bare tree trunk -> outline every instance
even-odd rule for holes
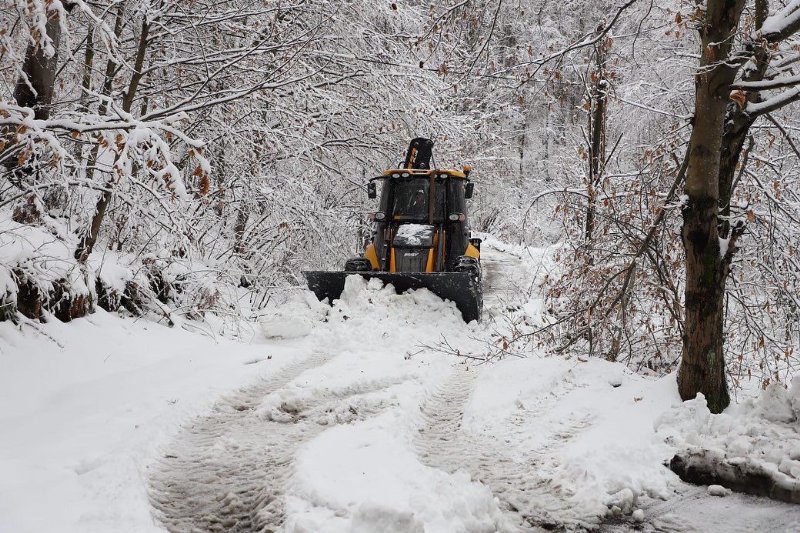
[[[50,117],[58,60],[58,52],[61,34],[61,28],[58,15],[53,11],[45,24],[46,37],[50,40],[50,47],[44,46],[44,43],[28,43],[21,73],[14,90],[14,98],[19,106],[33,109],[35,119],[46,120]],[[15,209],[12,217],[16,222],[29,223],[38,220],[41,215],[33,193],[28,193],[25,204],[19,209]],[[25,188],[24,181],[33,173],[33,169],[27,164],[15,167],[17,161],[13,158],[9,158],[5,165],[13,175],[11,182],[21,188]]]
[[[86,261],[91,253],[97,240],[104,217],[113,195],[113,180],[109,180],[105,189],[101,194],[96,205],[94,214],[87,232],[83,236],[75,252],[75,258],[82,263]],[[133,74],[123,98],[122,109],[126,112],[130,112],[139,83],[142,77],[142,70],[147,49],[147,43],[150,25],[145,15],[143,19]],[[115,25],[115,33],[118,38],[121,33],[124,5],[121,5]],[[107,68],[106,75],[108,93],[110,93],[110,84],[113,79],[113,70]],[[99,145],[94,148],[92,163],[96,162]],[[104,108],[100,114],[106,112]]]
[[[87,34],[81,88],[82,88],[77,107],[77,113],[88,113],[88,100],[89,92],[92,88],[92,75],[94,64],[94,39],[91,27]],[[82,160],[83,156],[83,144],[77,141],[74,152],[76,160]]]
[[[246,225],[249,218],[249,209],[242,203],[237,212],[236,220],[234,226],[234,245],[233,250],[235,254],[240,255],[245,254],[246,248],[243,239],[246,229]]]
[[[600,187],[605,158],[607,82],[605,78],[605,59],[606,53],[605,44],[601,43],[595,47],[596,70],[593,74],[593,81],[590,98],[589,133],[590,137],[589,156],[589,170],[587,188],[587,207],[585,227],[585,241],[590,242],[594,233],[597,191]]]
[[[87,103],[88,99],[88,94],[92,87],[92,75],[94,60],[94,49],[93,32],[91,28],[90,28],[87,34],[84,61],[84,70],[82,80],[82,91],[79,98],[78,111],[80,113],[84,113],[88,112],[88,107]]]
[[[731,44],[745,1],[709,0],[704,22],[699,29],[702,41],[702,54],[699,69],[695,76],[696,96],[694,124],[688,147],[689,157],[685,190],[688,200],[683,212],[682,240],[686,255],[685,324],[682,359],[678,375],[679,393],[684,400],[693,399],[699,391],[705,395],[712,412],[721,412],[730,402],[727,386],[723,346],[724,292],[729,266],[729,253],[721,254],[719,234],[720,158],[722,147],[723,127],[730,95],[730,84],[735,80],[736,68],[725,63],[731,53]]]

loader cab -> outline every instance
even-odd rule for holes
[[[466,214],[465,200],[472,196],[472,184],[469,180],[470,167],[464,167],[463,171],[431,169],[433,140],[420,137],[411,140],[405,159],[398,167],[370,180],[366,187],[369,199],[378,199],[378,183],[381,188],[377,209],[372,215],[374,231],[371,242],[366,242],[363,255],[345,260],[343,271],[303,271],[309,286],[319,300],[332,302],[341,297],[348,279],[355,275],[371,280],[379,280],[399,293],[419,289],[427,289],[443,299],[454,302],[465,321],[480,320],[482,308],[482,287],[480,263],[480,238],[471,239]]]
[[[449,221],[464,221],[466,217],[465,193],[467,181],[463,174],[459,178],[455,171],[434,171],[421,172],[389,172],[373,180],[382,182],[381,198],[374,220],[379,223],[400,223],[407,222],[439,224]]]
[[[455,269],[458,258],[464,254],[469,242],[470,232],[467,222],[466,199],[469,195],[467,173],[455,170],[399,169],[388,171],[371,181],[381,183],[381,193],[378,209],[373,216],[374,223],[373,244],[379,270],[416,272],[449,271]]]

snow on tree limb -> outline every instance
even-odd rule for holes
[[[770,113],[800,99],[800,87],[796,87],[792,89],[779,94],[761,102],[753,103],[748,103],[745,111],[750,117],[755,117]]]
[[[762,35],[769,41],[773,42],[783,40],[800,30],[800,1],[793,0],[784,7],[771,16],[766,19],[761,29]]]
[[[766,90],[790,87],[800,83],[800,75],[785,77],[766,80],[752,81],[740,81],[735,83],[730,87],[735,88],[749,90]]]

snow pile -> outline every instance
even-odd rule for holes
[[[293,518],[289,523],[288,531],[388,533],[405,533],[492,532],[504,529],[504,521],[490,490],[482,484],[472,481],[467,473],[461,471],[451,474],[422,465],[408,445],[411,437],[406,414],[396,409],[353,426],[340,426],[324,433],[301,450],[287,505]]]
[[[732,405],[722,414],[712,414],[702,394],[663,414],[658,420],[655,427],[664,440],[685,455],[720,475],[724,481],[736,483],[735,479],[727,477],[736,475],[751,476],[766,476],[781,490],[800,493],[800,377],[795,377],[789,390],[778,384],[769,385],[758,398],[747,399],[736,405]]]
[[[415,330],[414,339],[429,338],[428,332],[437,338],[440,332],[455,329],[460,330],[465,327],[459,311],[454,303],[443,300],[424,288],[397,294],[393,286],[375,278],[368,280],[358,275],[347,276],[341,296],[330,305],[317,301],[309,291],[292,293],[284,300],[265,311],[259,319],[263,332],[267,338],[286,339],[306,336],[323,323],[342,324],[348,321],[347,330],[357,329],[363,334],[373,337],[377,331],[383,340],[399,327]],[[336,334],[336,328],[325,328],[325,335]]]
[[[442,300],[427,289],[411,290],[398,295],[391,284],[384,285],[381,280],[374,278],[369,280],[357,275],[347,276],[344,289],[339,300],[335,300],[329,318],[333,323],[354,319],[358,328],[366,323],[385,322],[384,327],[396,324],[404,327],[422,327],[427,332],[444,332],[455,329],[461,330],[465,327],[460,313],[454,303]]]
[[[475,347],[469,335],[478,325],[465,325],[455,304],[443,301],[424,288],[397,295],[391,286],[355,275],[347,277],[342,295],[330,307],[298,296],[288,302],[291,315],[309,332],[304,342],[331,356],[325,364],[307,371],[264,399],[257,411],[264,421],[284,423],[310,422],[328,429],[306,444],[297,452],[294,475],[287,488],[286,530],[316,532],[352,531],[359,532],[488,532],[502,529],[503,518],[490,490],[462,471],[451,474],[421,464],[411,443],[419,423],[421,399],[450,373],[453,359],[422,345],[445,335],[465,350]],[[265,332],[273,337],[280,328],[275,314],[262,322]]]
[[[74,237],[65,226],[54,219],[47,218],[42,225],[30,225],[17,223],[10,219],[2,218],[0,222],[0,263],[3,271],[0,275],[0,289],[9,294],[17,295],[16,282],[27,281],[45,295],[53,291],[55,282],[62,282],[72,296],[89,296],[94,289],[86,283],[78,265],[72,255],[77,243]]]
[[[98,278],[108,290],[115,291],[120,295],[124,293],[128,282],[135,282],[145,285],[148,283],[143,271],[136,275],[129,266],[132,262],[133,257],[119,252],[103,250],[101,253],[91,255],[87,261],[91,269],[95,272]]]
[[[664,499],[670,494],[670,484],[677,478],[661,464],[672,452],[653,432],[652,423],[668,405],[679,403],[673,375],[655,380],[634,374],[623,365],[593,358],[585,361],[533,356],[527,359],[506,359],[483,371],[464,413],[464,428],[489,442],[493,439],[502,443],[496,455],[521,464],[535,464],[532,473],[538,484],[549,487],[553,498],[536,497],[531,504],[537,511],[539,521],[551,520],[567,527],[594,527],[609,511],[633,513],[640,495]]]
[[[328,306],[320,302],[307,290],[300,293],[292,293],[280,302],[274,303],[259,316],[259,323],[263,333],[268,339],[289,339],[305,337],[311,333],[314,327],[323,321],[329,310]]]

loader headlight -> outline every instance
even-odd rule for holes
[[[386,217],[385,213],[381,212],[376,212],[374,215],[374,220],[381,221],[385,219]]]
[[[448,218],[449,220],[454,222],[459,221],[464,221],[466,216],[462,213],[451,213]]]

